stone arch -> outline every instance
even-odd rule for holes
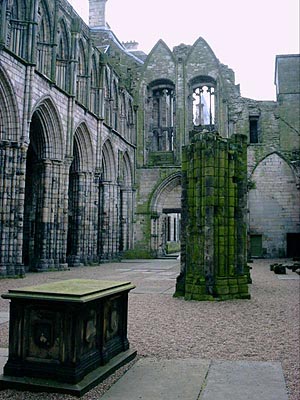
[[[115,182],[116,178],[116,162],[113,148],[110,140],[108,138],[103,145],[102,150],[102,166],[101,170],[102,178],[103,181],[108,181]]]
[[[46,270],[50,268],[59,268],[65,259],[65,247],[63,243],[66,227],[64,223],[65,218],[64,214],[65,184],[64,178],[65,174],[63,162],[64,150],[62,136],[62,127],[58,113],[51,99],[48,97],[41,100],[34,109],[31,119],[29,139],[29,145],[26,156],[25,200],[23,236],[23,263],[31,270]]]
[[[38,6],[37,17],[37,49],[37,60],[36,67],[38,71],[45,75],[49,77],[51,76],[51,72],[52,42],[52,28],[51,14],[49,10],[49,3],[45,0],[39,0]]]
[[[250,241],[252,241],[252,255],[272,257],[281,257],[287,255],[287,249],[289,245],[288,238],[290,234],[300,234],[299,226],[300,220],[299,214],[300,202],[299,190],[297,189],[296,180],[294,172],[287,161],[278,152],[274,152],[265,156],[255,167],[250,177],[255,187],[249,191],[249,225]],[[260,247],[260,254],[253,254],[254,239],[260,240],[260,244],[254,245]]]
[[[79,38],[78,49],[78,63],[77,76],[76,99],[80,102],[85,105],[86,103],[87,77],[88,73],[87,68],[87,55],[85,49],[84,43],[82,37],[80,40]]]
[[[88,128],[84,122],[80,123],[75,131],[74,138],[73,154],[74,164],[74,169],[78,172],[90,172],[94,170],[94,153],[93,146],[90,133]]]
[[[27,37],[28,33],[27,22],[29,20],[28,13],[28,7],[25,0],[14,0],[11,4],[10,14],[9,37],[9,44],[10,50],[19,56],[25,59],[27,56]]]
[[[92,143],[88,129],[85,123],[81,123],[77,128],[74,135],[73,154],[73,160],[70,167],[69,180],[68,203],[68,225],[67,248],[67,259],[69,266],[74,267],[94,261],[96,254],[96,244],[93,239],[94,235],[94,226],[97,219],[96,215],[97,211],[95,205],[96,194],[94,188],[94,155]]]
[[[54,101],[48,96],[41,99],[36,105],[33,110],[31,120],[31,124],[36,120],[39,125],[43,134],[36,137],[36,149],[39,158],[63,160],[64,151],[63,130],[60,116]],[[35,133],[31,128],[31,135]]]
[[[19,112],[16,97],[8,76],[7,76],[6,72],[2,69],[0,64],[0,140],[4,140],[17,141],[19,138],[19,117],[18,119]]]
[[[129,156],[127,152],[125,152],[122,157],[120,168],[120,179],[119,177],[120,185],[120,214],[119,212],[120,220],[120,234],[119,251],[122,252],[132,249],[133,245],[133,204],[134,200],[133,181],[133,169],[131,161]]]
[[[180,251],[180,230],[181,208],[181,172],[175,172],[158,185],[152,196],[150,204],[151,220],[151,249],[154,255],[159,256],[165,255],[169,251]]]
[[[101,177],[99,187],[99,200],[98,202],[99,206],[98,231],[98,254],[101,259],[113,259],[119,251],[119,188],[117,184],[117,175],[116,160],[111,142],[108,138],[103,145],[102,150],[102,156]]]
[[[95,54],[93,54],[91,59],[90,78],[90,111],[97,114],[99,110],[99,78],[98,69],[97,58]]]
[[[175,84],[170,79],[157,79],[150,82],[148,86],[148,96],[149,102],[147,103],[146,116],[147,131],[148,137],[146,143],[149,153],[162,152],[170,152],[174,151],[175,135]],[[154,155],[149,154],[149,162],[155,164],[157,161]],[[171,155],[171,163],[173,162],[173,158]],[[167,160],[163,160],[164,164]]]
[[[64,90],[68,92],[69,86],[69,70],[70,48],[70,40],[68,30],[66,26],[66,23],[62,17],[58,22],[57,37],[57,41],[56,64],[56,84]]]
[[[0,241],[1,245],[0,258],[0,276],[7,276],[22,275],[24,272],[22,264],[22,227],[24,200],[20,194],[23,193],[25,168],[25,162],[26,146],[21,142],[19,122],[19,112],[16,97],[10,81],[6,73],[0,65],[0,189]]]

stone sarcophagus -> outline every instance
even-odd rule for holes
[[[75,279],[46,284],[10,290],[1,297],[11,300],[10,309],[9,356],[4,369],[4,373],[0,381],[0,387],[12,387],[26,389],[55,391],[81,395],[105,378],[119,367],[134,358],[136,352],[129,349],[127,335],[128,292],[135,287],[129,282],[118,282]]]

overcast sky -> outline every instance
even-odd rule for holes
[[[235,73],[236,83],[241,85],[241,96],[259,100],[275,100],[274,72],[275,66],[275,58],[277,54],[292,54],[299,53],[299,0],[187,0],[183,1],[167,0],[108,0],[106,6],[106,20],[121,42],[133,40],[139,42],[139,49],[148,53],[159,39],[163,39],[170,48],[183,43],[192,45],[201,36],[206,40],[219,60],[233,69]],[[88,0],[69,0],[79,14],[88,24]]]

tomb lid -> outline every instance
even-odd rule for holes
[[[72,279],[70,280],[66,280],[38,285],[19,288],[9,289],[7,293],[3,294],[2,297],[6,299],[12,299],[16,298],[23,299],[31,299],[75,302],[82,303],[104,297],[135,288],[135,285],[131,284],[129,281],[125,282],[98,280]]]

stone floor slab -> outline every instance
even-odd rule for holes
[[[195,359],[175,360],[157,360],[149,358],[141,359],[118,381],[117,381],[101,399],[102,400],[195,400],[197,399],[209,367],[209,361]]]
[[[214,361],[210,367],[203,392],[201,394],[199,400],[288,400],[287,391],[280,362],[230,361]]]

